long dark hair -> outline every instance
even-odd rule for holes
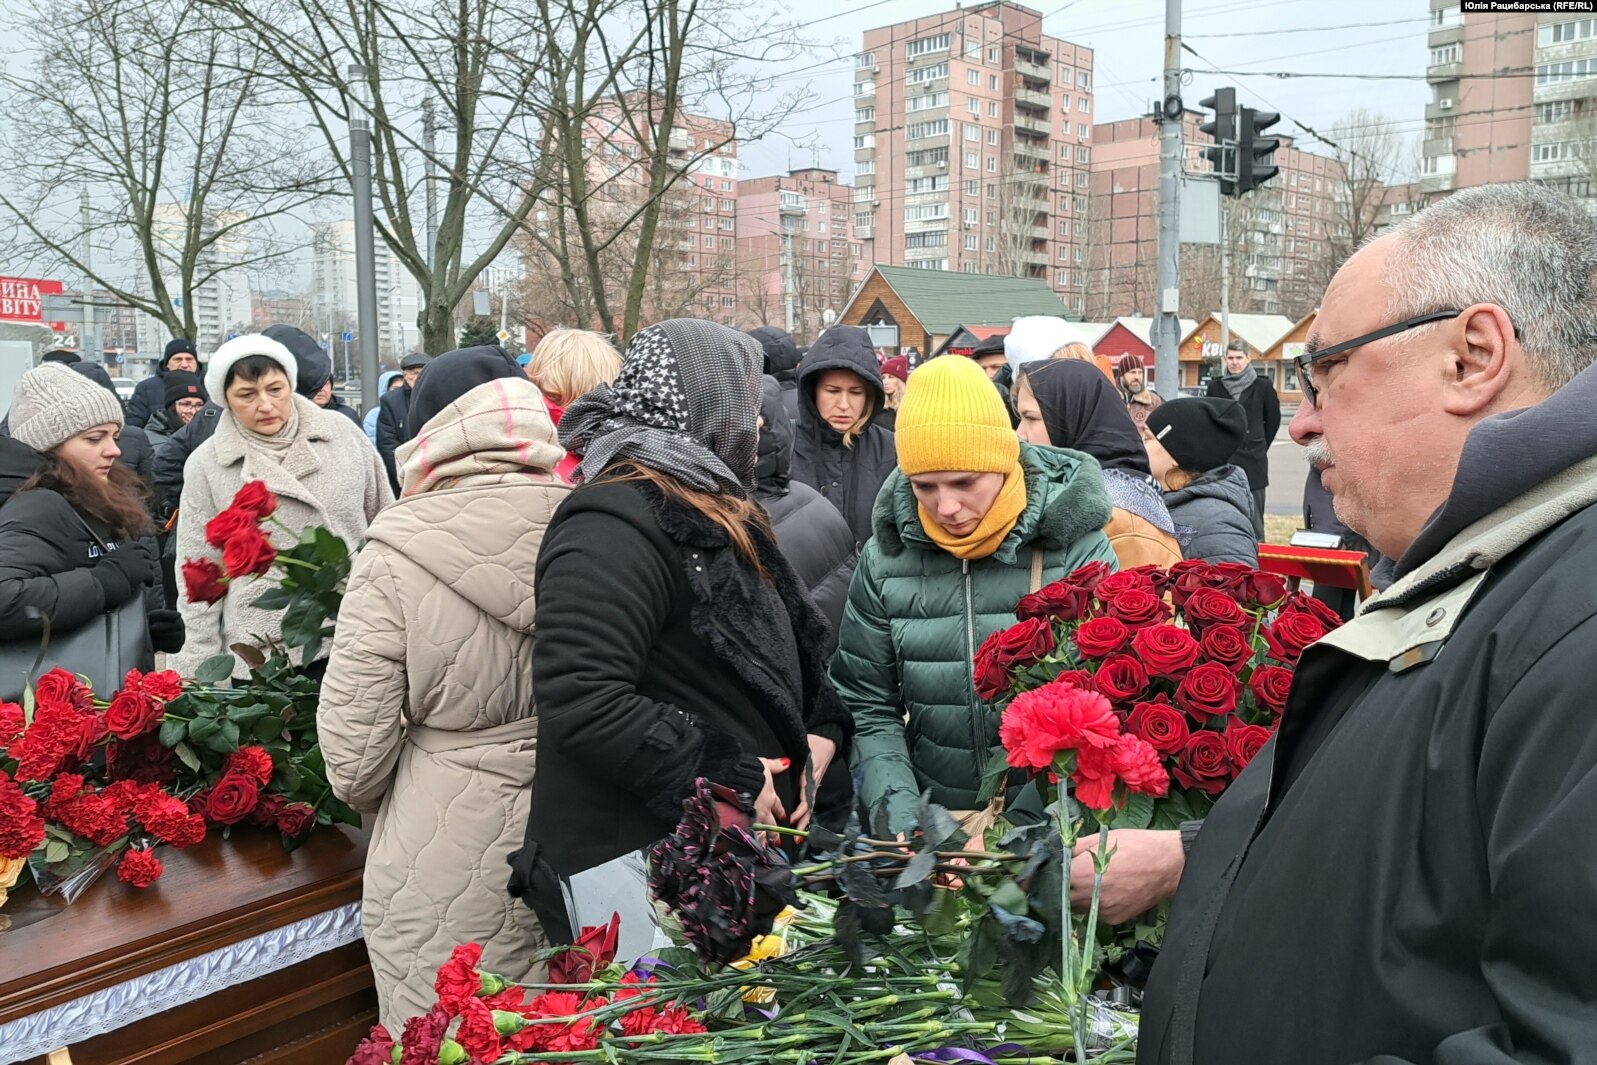
[[[121,462],[113,462],[106,480],[83,473],[52,451],[42,453],[43,461],[39,470],[20,487],[18,491],[42,488],[58,492],[82,515],[96,519],[108,527],[114,539],[136,538],[154,532],[147,508],[150,492],[141,479]]]
[[[670,500],[692,508],[713,522],[724,531],[737,554],[756,571],[761,579],[767,583],[773,582],[770,573],[762,563],[752,530],[756,530],[774,544],[775,537],[765,512],[755,503],[727,493],[708,493],[689,488],[670,475],[635,462],[624,461],[612,465],[605,472],[606,478],[616,481],[648,482]]]

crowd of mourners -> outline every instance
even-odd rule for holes
[[[909,832],[920,796],[973,815],[1002,710],[975,695],[970,662],[1024,595],[1093,561],[1118,569],[1199,559],[1256,565],[1262,532],[1261,458],[1281,423],[1274,389],[1234,350],[1204,396],[1157,397],[1136,356],[1105,367],[1059,319],[1027,318],[970,353],[887,357],[861,327],[834,325],[802,349],[788,333],[676,318],[640,329],[619,353],[602,334],[560,328],[519,359],[492,345],[404,358],[364,417],[333,395],[329,357],[312,336],[286,325],[226,341],[201,366],[192,343],[178,338],[124,408],[103,368],[55,351],[21,378],[0,436],[0,639],[35,641],[141,598],[154,648],[185,675],[234,645],[278,639],[283,621],[239,581],[219,603],[191,602],[174,570],[210,552],[205,528],[246,482],[262,481],[280,500],[269,534],[284,548],[318,525],[359,548],[324,669],[318,722],[332,789],[371,820],[363,918],[384,1023],[395,1032],[432,1002],[432,976],[455,943],[482,942],[485,970],[535,979],[537,950],[569,936],[588,885],[621,910],[642,900],[641,852],[670,832],[697,777],[749,795],[760,824],[838,826],[860,807]],[[1291,423],[1340,519],[1382,559],[1392,584],[1302,660],[1282,731],[1203,823],[1175,832],[1118,832],[1104,896],[1124,915],[1176,898],[1146,999],[1141,1057],[1148,1062],[1535,1062],[1597,1059],[1595,853],[1574,843],[1597,812],[1597,741],[1571,669],[1590,652],[1597,600],[1585,583],[1597,560],[1597,370],[1597,223],[1560,193],[1513,184],[1460,192],[1356,252],[1333,279],[1299,370],[1305,397]],[[1005,816],[1040,815],[1035,788],[1015,787]],[[623,921],[623,953],[646,951],[648,928]]]

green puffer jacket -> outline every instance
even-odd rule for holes
[[[974,809],[986,765],[997,748],[1000,711],[975,695],[972,662],[975,651],[990,634],[1014,623],[1016,602],[1031,590],[1033,547],[1042,552],[1044,585],[1096,560],[1117,568],[1115,556],[1102,530],[1112,511],[1098,464],[1083,452],[1021,444],[1028,502],[1014,529],[991,557],[965,563],[936,546],[921,527],[912,487],[901,471],[893,471],[878,497],[873,514],[874,535],[864,549],[853,578],[829,676],[857,722],[852,759],[857,772],[863,766],[860,796],[872,814],[885,803],[893,832],[913,825],[919,794],[930,788],[932,800],[951,809]]]

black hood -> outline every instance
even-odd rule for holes
[[[1448,499],[1435,511],[1395,567],[1395,579],[1401,579],[1434,556],[1461,531],[1579,461],[1597,454],[1597,420],[1591,416],[1597,405],[1597,364],[1592,364],[1541,404],[1492,416],[1475,426],[1467,436]]]
[[[314,337],[300,329],[286,325],[274,325],[266,328],[261,334],[284,344],[294,356],[297,364],[297,377],[296,392],[308,398],[314,397],[331,378],[332,363],[329,356]]]
[[[794,426],[788,415],[782,397],[782,386],[773,375],[762,376],[760,411],[763,422],[759,438],[755,472],[757,493],[780,496],[788,493],[795,438]]]
[[[864,419],[867,424],[884,405],[885,396],[880,365],[866,329],[854,326],[834,326],[823,333],[804,355],[797,372],[800,396],[801,417],[809,421],[823,438],[841,439],[841,434],[820,418],[814,397],[817,375],[827,370],[841,369],[853,372],[866,382],[869,395],[869,406]]]
[[[0,505],[10,498],[22,484],[39,471],[44,459],[38,452],[8,436],[0,436]]]
[[[772,326],[762,326],[749,331],[749,335],[760,344],[764,352],[764,373],[773,376],[780,382],[792,381],[800,363],[801,354],[792,336],[783,329]]]
[[[1116,468],[1145,478],[1151,475],[1145,447],[1119,391],[1093,363],[1070,359],[1032,361],[1021,367],[1021,377],[1037,400],[1052,446],[1080,451],[1092,456],[1104,469]]]
[[[68,368],[94,382],[118,398],[119,405],[121,400],[110,377],[108,372],[103,365],[93,362],[80,362],[68,364]]]
[[[450,351],[431,360],[418,378],[411,392],[408,415],[405,423],[407,439],[414,439],[429,420],[474,388],[493,380],[518,377],[525,379],[525,374],[512,356],[498,345],[484,345]]]

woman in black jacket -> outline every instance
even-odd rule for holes
[[[134,473],[121,463],[117,438],[123,426],[123,412],[117,396],[61,364],[44,364],[25,373],[17,386],[10,411],[10,438],[0,443],[0,640],[38,640],[47,619],[53,632],[66,633],[144,594],[154,650],[177,651],[183,643],[183,625],[176,612],[163,609],[154,539],[143,487]]]
[[[856,326],[835,326],[823,332],[803,358],[798,371],[799,414],[792,478],[821,492],[846,518],[858,544],[863,544],[872,534],[872,513],[879,489],[898,464],[892,432],[871,422],[885,402],[881,371],[867,331]]]
[[[566,408],[560,425],[562,445],[583,456],[577,489],[559,508],[547,530],[538,561],[534,679],[539,727],[538,758],[526,844],[512,859],[512,891],[527,899],[542,867],[566,878],[639,851],[672,832],[696,778],[703,777],[751,796],[758,823],[805,823],[802,781],[841,755],[853,722],[824,675],[827,625],[778,547],[753,494],[762,353],[756,341],[724,326],[682,318],[653,325],[632,337],[620,375]]]

